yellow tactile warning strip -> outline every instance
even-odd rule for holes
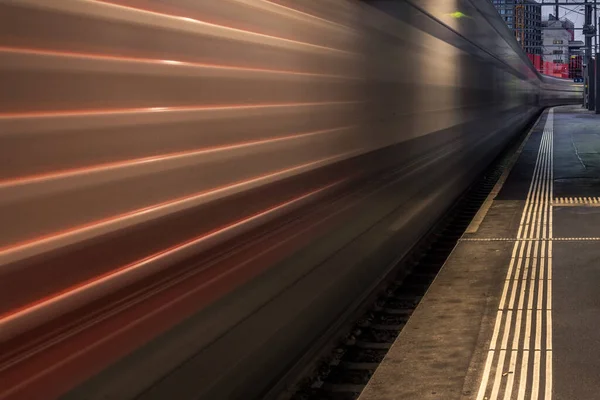
[[[555,198],[553,202],[553,206],[600,206],[600,197],[564,197],[560,198]]]
[[[462,238],[458,240],[460,241],[477,242],[482,241],[486,242],[503,241],[599,241],[600,237],[557,237],[553,238]]]
[[[553,161],[553,109],[550,109],[545,125],[532,178],[507,272],[494,327],[476,400],[537,400],[541,399],[552,400],[552,322],[551,307],[552,251],[552,235]]]

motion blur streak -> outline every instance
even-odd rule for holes
[[[254,72],[274,74],[284,74],[297,75],[311,77],[331,77],[345,79],[351,79],[350,77],[292,71],[267,69],[235,67],[231,66],[206,64],[182,61],[125,57],[121,56],[111,56],[92,54],[61,52],[33,49],[13,49],[0,47],[0,59],[8,66],[25,69],[29,67],[29,64],[33,58],[33,62],[37,62],[39,58],[45,58],[51,64],[44,66],[47,68],[59,68],[64,67],[64,62],[79,62],[83,64],[88,61],[103,62],[101,61],[117,62],[121,62],[124,68],[132,67],[135,68],[145,65],[162,67],[164,64],[177,66],[188,70],[193,69],[219,70],[241,72]],[[159,68],[155,71],[169,71],[171,74],[171,69],[163,69]]]
[[[243,232],[251,229],[258,224],[263,224],[282,212],[289,212],[289,208],[296,207],[337,184],[333,184],[247,218],[201,236],[149,256],[132,264],[121,267],[87,282],[82,283],[76,287],[69,288],[48,298],[42,299],[36,303],[6,315],[0,315],[0,340],[7,340],[15,335],[67,312],[76,306],[81,306],[91,302],[101,296],[106,295],[147,276],[187,258],[208,247],[213,246]]]
[[[169,153],[161,155],[85,167],[69,170],[60,170],[50,173],[31,176],[24,176],[11,180],[0,181],[0,196],[3,190],[8,192],[1,199],[5,202],[19,200],[31,196],[39,195],[39,193],[27,193],[14,195],[15,189],[28,190],[26,187],[44,182],[48,184],[48,189],[38,190],[41,192],[66,190],[64,187],[56,187],[59,180],[65,180],[69,178],[81,178],[90,179],[95,174],[120,170],[121,177],[134,175],[136,173],[127,171],[128,168],[134,170],[141,166],[146,166],[150,164],[159,164],[155,168],[162,170],[178,167],[183,163],[198,162],[194,159],[204,159],[213,153],[226,152],[257,147],[264,144],[275,143],[282,141],[291,141],[308,136],[327,134],[340,130],[346,130],[352,127],[341,127],[336,129],[312,132],[303,132],[290,135],[250,142],[240,143],[228,146],[194,149],[185,152]],[[86,184],[86,182],[75,182],[66,184],[70,187],[75,187]],[[13,190],[13,193],[7,191]]]
[[[241,399],[268,398],[275,383],[286,385],[331,333],[501,150],[544,106],[580,102],[582,86],[537,74],[488,0],[205,0],[0,0],[0,225],[0,398],[56,398]]]
[[[119,5],[117,1],[109,2],[90,0],[64,0],[59,3],[50,3],[43,0],[18,0],[19,5],[51,9],[59,12],[80,13],[95,15],[101,18],[108,18],[116,20],[123,20],[140,24],[146,24],[158,27],[165,27],[180,30],[190,30],[199,34],[206,33],[238,39],[245,41],[254,41],[266,42],[270,44],[287,43],[301,47],[337,52],[342,52],[341,50],[299,41],[286,39],[282,37],[267,35],[212,23],[191,18],[165,14],[142,9]]]
[[[52,235],[45,237],[38,237],[28,242],[0,248],[0,265],[4,265],[54,249],[88,239],[94,236],[99,236],[118,229],[122,229],[170,214],[201,205],[201,204],[245,190],[249,190],[265,184],[284,179],[295,173],[305,172],[319,167],[351,156],[351,154],[344,154],[301,165],[224,187],[219,188],[206,192],[199,193],[141,209],[100,221],[95,221],[87,225],[78,226],[63,232],[56,232]],[[7,272],[7,267],[0,268],[0,274]]]
[[[92,110],[74,110],[59,112],[43,113],[45,112],[38,112],[11,114],[0,114],[0,121],[36,118],[44,118],[55,119],[63,117],[68,117],[104,115],[117,116],[121,114],[138,113],[143,116],[143,113],[152,113],[198,111],[207,111],[212,112],[224,110],[249,109],[267,109],[271,107],[296,107],[333,104],[336,103],[293,103],[285,104],[241,105],[237,106],[233,105],[225,106],[177,107],[154,107],[134,109]],[[581,85],[573,85],[576,86],[583,86]]]

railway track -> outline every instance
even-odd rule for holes
[[[365,307],[368,311],[346,326],[346,330],[339,336],[341,339],[333,351],[313,364],[317,366],[307,376],[302,379],[291,396],[281,396],[293,400],[356,400],[400,333],[457,243],[506,169],[515,161],[519,148],[524,141],[533,124],[532,122],[522,134],[517,136],[468,190],[462,195],[448,212],[397,266],[389,279],[378,289],[375,302]]]

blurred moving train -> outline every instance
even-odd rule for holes
[[[303,364],[392,267],[431,226],[514,136],[547,106],[581,102],[581,85],[537,74],[493,7],[485,0],[393,0],[369,1],[328,0],[0,0],[0,224],[0,398],[144,398],[247,399],[268,397],[275,382],[282,382]]]

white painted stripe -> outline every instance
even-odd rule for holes
[[[476,400],[484,400],[486,392],[491,369],[494,355],[495,354],[494,350],[489,350],[487,356],[483,374]],[[501,315],[501,312],[499,312],[497,318],[497,324],[499,319]]]
[[[547,280],[550,281],[552,280],[552,255],[551,257],[552,251],[552,242],[549,242],[548,245],[548,252],[549,256],[547,260]]]
[[[553,365],[552,358],[552,353],[551,349],[546,351],[546,355],[545,388],[545,393],[544,400],[552,400],[552,390],[553,380],[552,369]]]
[[[494,330],[490,346],[492,350],[496,348],[497,341],[499,334],[499,330]],[[497,312],[496,323],[496,324],[500,324],[502,320],[503,316],[503,312],[504,311],[500,310]]]
[[[526,391],[527,385],[526,386],[527,380],[528,369],[527,367],[529,363],[529,358],[530,352],[526,348],[523,352],[523,356],[521,362],[521,372],[519,382],[519,390],[517,396],[517,400],[524,400]],[[527,312],[530,313],[530,311]]]
[[[544,279],[545,272],[544,269],[546,260],[545,258],[541,258],[540,260],[539,273],[539,279]],[[541,254],[547,254],[545,253],[546,249],[546,243],[547,242],[543,241],[541,243]]]
[[[538,351],[542,350],[541,343],[541,338],[542,316],[542,312],[539,308],[537,311],[536,309],[536,325],[535,346],[534,350]]]
[[[506,301],[506,297],[510,288],[510,280],[512,276],[513,267],[516,259],[516,265],[515,270],[519,269],[522,258],[522,249],[518,257],[515,258],[515,254],[518,249],[518,244],[513,245],[513,252],[507,273],[499,306],[500,311],[505,308]],[[495,329],[493,337],[498,335]]]
[[[538,281],[540,286],[539,287],[537,299],[537,307],[536,307],[538,311],[543,309],[544,305],[543,303],[544,299],[544,290],[546,285],[544,280],[541,279]]]
[[[514,277],[509,283],[512,287],[510,299],[507,306],[511,309],[513,309],[515,304],[515,299],[519,280],[522,280],[521,276],[523,271],[526,274],[530,260],[529,254],[526,254],[525,261],[523,267],[518,267],[516,271]],[[530,247],[531,242],[527,243],[528,247],[527,253],[529,253]],[[519,257],[519,264],[521,264],[522,257]]]
[[[548,242],[547,261],[547,288],[546,311],[546,349],[545,372],[545,379],[544,400],[552,400],[553,371],[552,348],[552,262],[552,249],[553,245],[551,241]],[[552,194],[554,179],[554,159],[553,155],[554,143],[552,139],[551,146],[550,182]],[[548,237],[553,238],[553,207],[551,204],[548,219],[549,217]]]
[[[529,187],[527,195],[525,207],[521,217],[517,234],[517,237],[520,238],[522,237],[522,232],[526,217],[528,216],[530,206],[532,193],[534,188],[534,184],[536,183],[537,175],[538,175],[540,155],[541,151],[539,151],[536,159],[536,163],[534,169],[532,180]]]
[[[551,289],[549,285],[551,277],[552,231],[552,203],[567,203],[566,198],[553,198],[553,108],[548,114],[519,226],[516,238],[472,239],[476,240],[510,240],[515,241],[511,258],[508,268],[490,345],[477,398],[495,400],[500,396],[505,400],[514,399],[514,389],[518,399],[525,399],[530,388],[530,399],[539,399],[540,381],[544,378],[545,385],[542,389],[545,400],[552,389],[551,365],[551,345]],[[502,394],[503,376],[507,371],[509,375],[507,381]],[[505,370],[506,351],[510,351],[508,370]],[[520,377],[515,387],[515,375],[520,363]],[[534,352],[532,366],[529,348],[533,345]],[[499,349],[496,344],[502,331],[502,342]],[[494,361],[496,361],[494,378],[490,383]],[[541,357],[545,359],[545,371],[541,370]],[[545,343],[541,344],[544,329],[546,333]],[[521,337],[523,318],[525,327]],[[527,377],[532,367],[531,380]],[[486,396],[492,384],[490,395]],[[544,295],[548,296],[544,305]],[[526,299],[528,308],[524,309]],[[506,346],[510,340],[511,347]]]
[[[531,281],[531,285],[533,286],[532,290],[529,291],[529,295],[527,309],[529,310],[533,310],[533,305],[535,290],[535,279],[532,279]]]
[[[533,371],[532,376],[532,387],[530,399],[535,400],[539,399],[539,394],[540,372],[540,351],[536,350],[534,353]]]
[[[517,350],[512,350],[509,364],[508,373],[504,395],[504,400],[511,400],[512,396],[512,390],[514,382],[514,378],[516,367],[518,352]]]
[[[546,350],[551,351],[552,349],[552,331],[551,329],[547,329],[546,334]],[[547,309],[549,310],[546,310],[546,322],[549,327],[552,325],[552,314],[551,309]]]
[[[522,303],[525,292],[524,288],[521,293],[519,310],[517,310],[515,325],[515,330],[512,347],[511,356],[509,364],[509,373],[504,394],[504,400],[511,400],[515,373],[516,369],[517,357],[519,353],[519,343],[521,326],[522,314]]]
[[[528,282],[526,278],[527,274],[526,270],[522,280],[522,282],[521,289],[519,298],[518,307],[519,310],[522,310],[524,306],[524,302],[527,295],[527,290]],[[536,264],[537,260],[534,258],[532,263],[532,267],[531,269],[532,273],[535,273]]]
[[[547,257],[547,276],[545,281],[546,285],[547,298],[546,307],[546,355],[544,376],[545,380],[544,397],[545,400],[551,400],[552,396],[552,359],[551,344],[552,336],[551,293],[552,289],[551,272],[552,242],[548,242],[548,246]],[[550,166],[549,168],[550,196],[552,196],[554,179],[554,163],[553,150],[554,146],[553,139],[553,131],[552,133],[550,147]],[[553,237],[553,207],[551,203],[549,206],[548,219],[548,237]]]
[[[504,329],[501,345],[501,349],[506,349],[508,344],[508,342],[510,335],[510,321],[511,323],[513,313],[511,309],[506,312],[506,317],[507,325],[505,331]]]
[[[492,391],[488,399],[489,400],[497,400],[500,388],[500,385],[502,381],[503,367],[506,354],[506,350],[500,350],[499,355],[498,362],[496,368],[496,372],[493,383]]]

